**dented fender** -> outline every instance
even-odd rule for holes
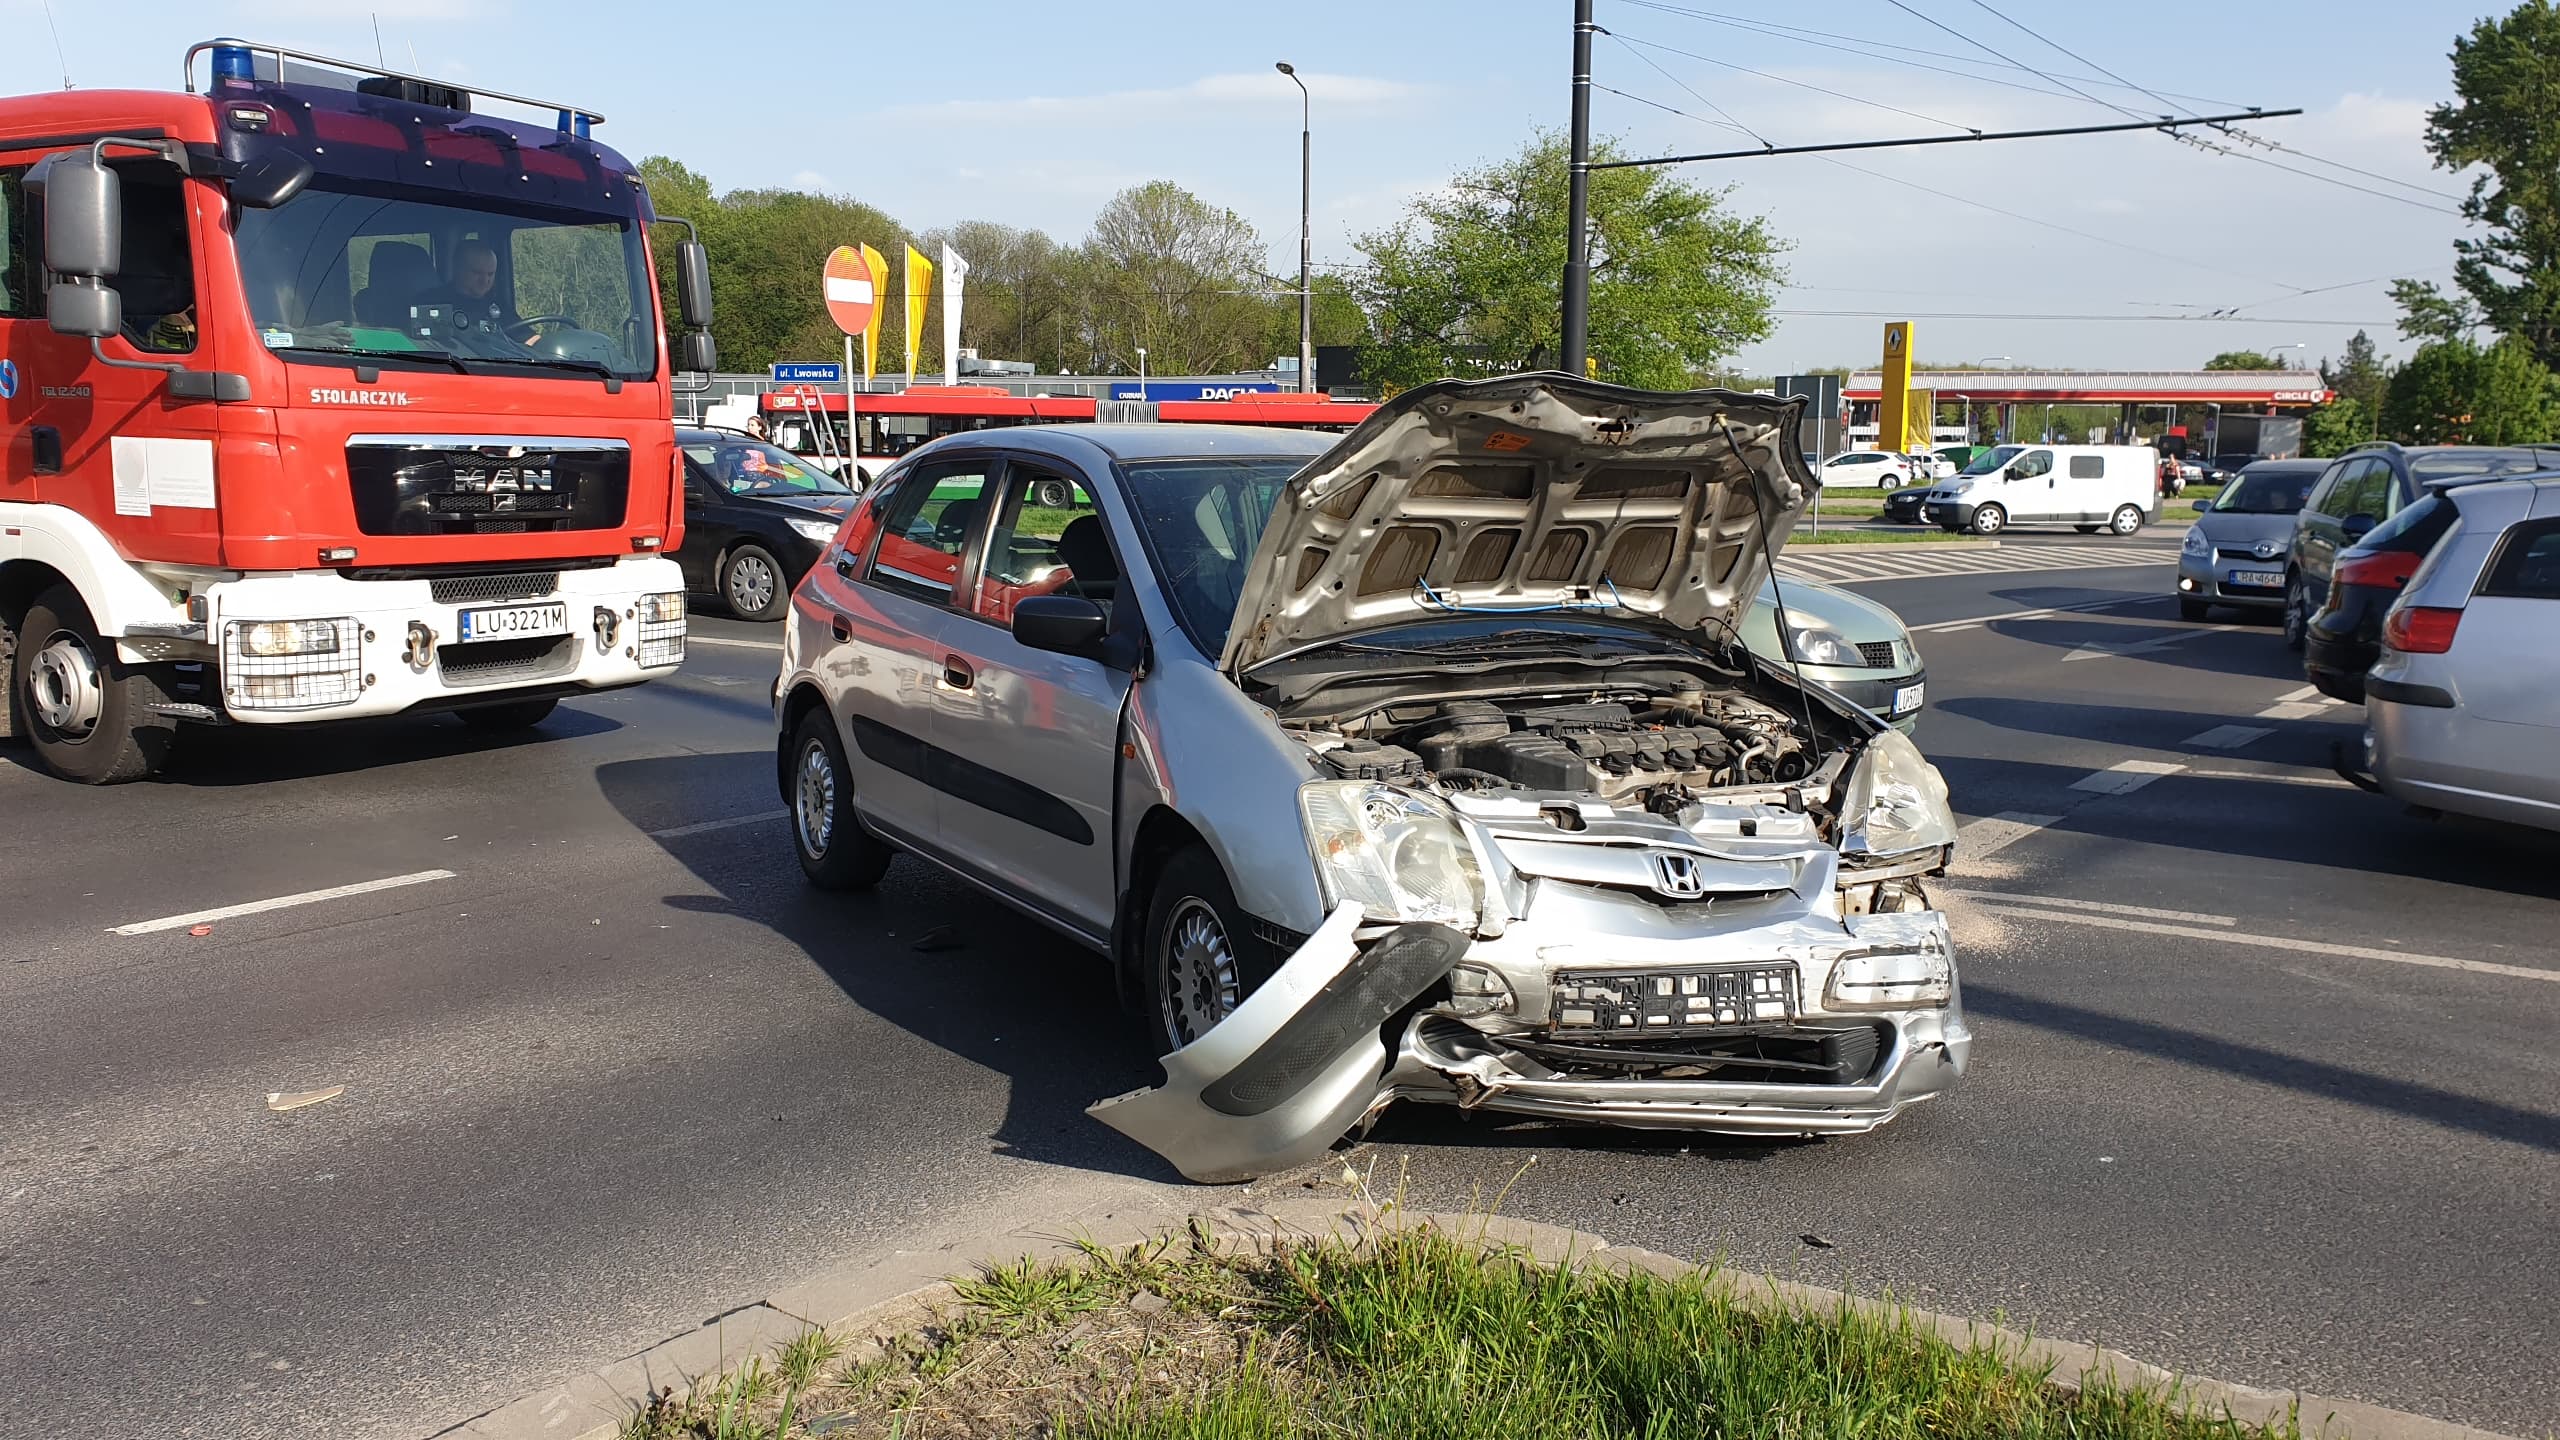
[[[1162,1058],[1168,1083],[1097,1102],[1087,1113],[1158,1154],[1194,1182],[1223,1183],[1247,1180],[1316,1159],[1374,1108],[1383,1097],[1387,1055],[1381,1027],[1448,974],[1471,943],[1463,932],[1433,924],[1404,924],[1363,943],[1355,937],[1365,920],[1358,904],[1338,907],[1273,976],[1195,1042]]]

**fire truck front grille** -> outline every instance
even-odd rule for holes
[[[523,437],[359,436],[347,446],[347,467],[359,532],[375,536],[507,534],[612,529],[625,523],[629,494],[630,452],[621,441]]]
[[[524,572],[439,578],[430,582],[431,598],[439,605],[499,603],[536,599],[553,595],[558,589],[559,572],[555,571],[528,571]]]
[[[440,646],[436,653],[441,681],[449,687],[474,687],[531,680],[563,673],[575,667],[579,641],[572,636],[496,640]]]

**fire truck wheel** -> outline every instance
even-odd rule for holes
[[[75,590],[58,585],[40,595],[26,613],[11,674],[13,706],[44,767],[63,778],[87,784],[115,784],[144,778],[158,769],[172,749],[177,723],[152,709],[168,697],[152,667],[128,664],[119,657],[114,644],[101,638]]]
[[[774,555],[760,546],[746,543],[729,554],[721,570],[721,594],[726,606],[740,619],[760,621],[778,620],[789,607],[790,585]]]
[[[464,709],[456,713],[466,726],[486,733],[509,733],[531,728],[550,716],[556,708],[557,699],[545,698]]]

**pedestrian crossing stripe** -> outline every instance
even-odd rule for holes
[[[2014,546],[1936,550],[1922,543],[1894,549],[1834,554],[1798,551],[1781,554],[1776,565],[1780,576],[1835,583],[1842,582],[2039,571],[2173,565],[2177,552],[2160,547],[2113,545]]]

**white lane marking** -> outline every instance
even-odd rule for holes
[[[2276,732],[2272,728],[2227,724],[2212,728],[2187,738],[2180,744],[2213,749],[2237,749]]]
[[[2196,927],[2057,910],[2029,910],[2022,904],[2008,907],[2011,912],[2064,923],[2313,954],[2381,961],[2399,964],[2560,983],[2560,969],[2546,969],[2299,939],[2250,931],[2226,932]],[[2031,897],[2012,897],[2024,903]]]
[[[2333,776],[2312,774],[2285,774],[2238,770],[2190,769],[2183,773],[2195,778],[2239,780],[2352,790],[2357,788],[2349,782]]]
[[[2276,703],[2281,704],[2309,701],[2320,698],[2317,686],[2307,685],[2278,697]]]
[[[2286,720],[2308,719],[2321,713],[2327,706],[2305,702],[2286,702],[2273,705],[2257,713],[2255,718]]]
[[[757,641],[706,636],[697,634],[687,636],[688,643],[721,647],[779,651],[784,647],[778,642]]]
[[[2228,927],[2240,924],[2236,917],[2153,908],[2115,903],[2008,892],[1942,889],[1936,893],[1967,900],[1998,905],[2027,905],[2089,911],[2137,918]]]
[[[123,936],[136,936],[393,889],[455,878],[455,872],[441,868],[408,874],[126,924],[109,929],[108,933]]]
[[[2176,763],[2135,759],[2122,761],[2106,770],[2095,772],[2073,783],[2070,788],[2105,795],[2121,795],[2131,793],[2166,775],[2178,773],[2186,767]]]
[[[2143,654],[2179,644],[2203,634],[2247,628],[2259,628],[2225,624],[2184,628],[2140,639],[2086,642],[2062,657],[2065,662],[2099,658],[2115,658]]]
[[[1906,627],[1910,633],[1925,633],[1966,629],[1986,625],[1994,622],[2033,619],[2062,614],[2116,608],[2128,605],[2154,603],[2163,597],[2145,595],[2124,597],[2064,606],[2035,608]]]
[[[704,821],[646,832],[651,838],[666,839],[678,838],[725,829],[765,823],[787,818],[791,812],[783,808],[751,814]]]
[[[1957,853],[1962,862],[1982,859],[2059,821],[2061,816],[2009,812],[1973,821],[1960,828],[1957,838]]]

